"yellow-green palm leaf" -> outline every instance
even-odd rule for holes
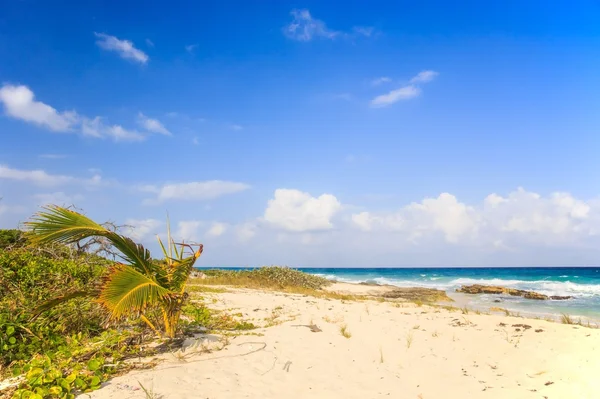
[[[135,243],[130,239],[120,235],[110,230],[79,213],[59,206],[48,206],[34,216],[26,225],[30,231],[31,241],[39,243],[73,243],[94,236],[101,236],[107,238],[121,253],[121,257],[135,268],[141,272],[150,275],[154,274],[150,252],[141,245]]]
[[[173,293],[169,290],[161,286],[155,281],[139,272],[133,268],[125,265],[118,265],[113,267],[104,284],[101,289],[98,302],[108,309],[113,319],[118,319],[126,316],[139,314],[146,308],[157,305],[165,301],[169,301]]]

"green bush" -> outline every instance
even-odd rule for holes
[[[25,244],[26,240],[22,231],[15,229],[8,230],[0,230],[0,249],[4,249],[10,247],[22,246]]]
[[[5,366],[12,362],[30,359],[33,355],[45,353],[64,344],[65,336],[79,332],[93,335],[100,332],[104,316],[99,306],[90,300],[83,298],[73,300],[37,315],[36,308],[46,301],[74,291],[89,288],[99,279],[104,270],[104,262],[97,259],[75,254],[69,259],[54,256],[37,248],[18,248],[0,251],[0,365]]]
[[[212,284],[237,285],[261,288],[298,288],[318,290],[332,283],[325,278],[302,272],[298,270],[286,267],[271,266],[250,270],[231,270],[215,269],[203,271],[209,278],[195,281],[200,284]]]

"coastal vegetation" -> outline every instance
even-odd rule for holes
[[[159,240],[164,256],[161,260],[153,259],[147,249],[113,230],[69,209],[53,206],[44,209],[25,224],[27,231],[5,230],[0,233],[0,380],[14,376],[12,396],[16,398],[72,398],[76,393],[94,390],[111,375],[133,367],[133,363],[125,363],[126,359],[162,350],[160,345],[149,349],[148,342],[156,337],[169,339],[166,344],[182,332],[180,323],[184,309],[190,313],[186,284],[195,262],[202,252],[202,245],[195,252],[188,244],[176,244],[168,234],[166,244]],[[94,243],[108,242],[119,258],[112,260],[99,256],[86,244],[95,239]],[[236,328],[246,329],[252,327],[245,324]]]
[[[163,351],[177,349],[182,337],[195,331],[218,332],[227,338],[232,332],[241,333],[257,328],[255,324],[223,311],[212,310],[203,295],[226,292],[220,285],[279,290],[288,292],[317,293],[330,282],[324,278],[283,267],[268,267],[247,271],[207,271],[207,279],[190,279],[195,263],[204,247],[175,242],[167,231],[166,243],[159,239],[162,259],[154,259],[146,248],[118,232],[113,224],[99,224],[80,213],[61,207],[49,206],[24,223],[25,230],[0,230],[0,398],[74,398],[77,394],[94,390],[110,377],[134,368],[152,367],[152,361],[133,361]],[[273,314],[265,325],[277,325],[279,314]],[[348,295],[322,293],[336,299],[352,299]]]

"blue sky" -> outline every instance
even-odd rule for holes
[[[239,1],[146,3],[10,1],[0,5],[0,228],[14,228],[44,204],[75,205],[98,221],[110,220],[133,227],[126,231],[155,249],[154,234],[164,232],[167,210],[178,238],[205,243],[204,265],[376,266],[581,265],[600,264],[600,206],[597,172],[600,166],[598,125],[600,6],[591,1],[561,2],[441,2],[333,2]]]

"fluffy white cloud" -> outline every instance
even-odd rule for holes
[[[460,202],[451,194],[444,193],[436,198],[428,198],[418,203],[412,203],[393,213],[375,214],[368,212],[363,212],[352,215],[352,221],[360,228],[365,231],[371,231],[378,228],[390,231],[402,231],[408,234],[409,239],[413,241],[424,235],[438,232],[442,234],[448,242],[457,242],[462,237],[470,235],[477,231],[477,215],[473,209]]]
[[[374,28],[357,26],[352,28],[352,32],[348,33],[329,29],[324,22],[313,17],[308,9],[295,9],[290,12],[293,18],[291,22],[283,28],[283,33],[289,38],[294,40],[306,42],[316,38],[334,39],[338,37],[343,37],[347,38],[359,36],[370,37],[375,33]]]
[[[567,193],[553,193],[546,197],[520,188],[504,197],[494,193],[487,196],[480,205],[468,205],[459,201],[453,195],[445,193],[436,198],[429,198],[417,203],[412,203],[395,212],[380,213],[364,212],[354,214],[350,217],[354,225],[366,232],[392,232],[403,233],[407,241],[417,243],[441,233],[446,242],[453,244],[474,245],[491,248],[521,248],[525,245],[579,245],[600,233],[597,227],[600,220],[600,202],[579,200]]]
[[[96,43],[99,47],[105,50],[117,52],[122,58],[132,60],[144,64],[148,62],[149,58],[144,52],[134,47],[134,45],[131,41],[118,39],[117,37],[108,35],[104,33],[98,33],[94,33],[98,39]]]
[[[407,100],[418,96],[421,92],[420,88],[410,85],[408,85],[391,91],[385,94],[380,95],[372,99],[370,103],[371,107],[377,108],[391,105],[401,100]]]
[[[200,201],[214,199],[222,196],[239,192],[249,189],[249,185],[243,183],[215,180],[210,181],[194,182],[167,184],[160,187],[152,185],[144,185],[136,187],[139,191],[157,193],[156,199],[150,200],[146,200],[146,204],[159,203],[170,200],[193,200]]]
[[[6,84],[0,90],[0,101],[3,103],[5,111],[8,116],[41,126],[56,132],[64,132],[71,131],[80,119],[75,111],[71,111],[59,112],[54,108],[40,101],[36,101],[34,93],[26,86],[21,85],[17,86]]]
[[[147,219],[133,219],[129,218],[131,219],[126,219],[125,223],[126,227],[123,229],[124,234],[128,236],[137,241],[145,240],[154,235],[154,236],[158,235],[163,226],[163,222],[159,220],[149,218]]]
[[[165,127],[159,120],[150,118],[140,112],[138,115],[138,124],[146,130],[150,132],[157,133],[169,136],[171,135],[171,132],[167,129]]]
[[[318,197],[313,197],[309,194],[298,190],[288,189],[277,189],[274,194],[274,198],[270,200],[264,214],[264,219],[268,222],[276,226],[290,231],[299,232],[331,229],[333,226],[331,219],[341,209],[341,205],[335,196],[328,194],[324,194]]]
[[[84,136],[99,138],[111,138],[115,141],[141,141],[145,139],[144,135],[136,131],[126,129],[119,125],[107,125],[103,123],[101,117],[88,118],[73,111],[58,112],[55,108],[36,100],[33,92],[26,86],[17,86],[6,84],[0,89],[0,101],[3,105],[6,115],[57,132],[65,132],[78,133]]]

